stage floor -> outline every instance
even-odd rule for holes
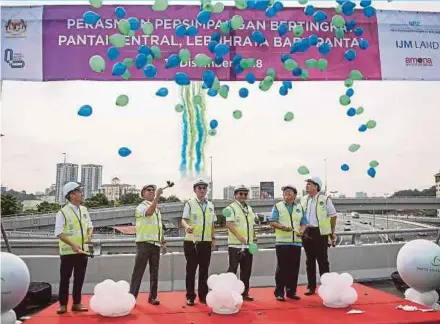
[[[73,314],[70,310],[70,304],[68,313],[61,315],[55,314],[59,304],[55,303],[25,322],[27,324],[73,324],[78,323],[85,324],[100,323],[133,324],[137,323],[150,324],[230,324],[240,323],[251,324],[324,323],[328,324],[353,323],[383,324],[394,323],[440,323],[440,312],[408,312],[396,309],[397,305],[415,305],[399,297],[359,284],[353,284],[358,293],[358,301],[351,307],[344,309],[330,309],[323,306],[321,300],[317,294],[313,296],[304,296],[305,287],[300,285],[298,293],[303,298],[299,301],[288,300],[281,302],[276,301],[273,294],[273,288],[251,288],[251,294],[256,301],[244,303],[239,313],[234,315],[218,315],[211,312],[208,306],[201,304],[197,304],[193,307],[186,306],[185,293],[181,291],[177,292],[159,292],[159,298],[161,302],[161,306],[153,306],[147,303],[147,294],[141,294],[138,298],[136,306],[130,315],[118,318],[106,318],[92,312]],[[362,310],[366,313],[350,315],[345,314],[351,309]],[[83,299],[83,304],[88,306],[91,295],[85,295]]]

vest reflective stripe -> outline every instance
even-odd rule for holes
[[[86,243],[87,239],[87,229],[88,223],[86,218],[90,217],[88,213],[87,208],[82,206],[79,207],[79,214],[80,220],[74,210],[68,205],[65,205],[61,210],[65,221],[63,229],[63,234],[65,234],[71,242],[79,246],[84,252],[88,252],[89,250],[88,244]],[[59,251],[60,255],[65,255],[78,254],[72,250],[71,246],[59,240]]]
[[[287,232],[280,229],[275,229],[276,238],[276,242],[293,242],[300,243],[302,242],[301,238],[295,235],[294,231],[299,232],[300,225],[302,217],[302,206],[299,204],[293,204],[292,216],[289,212],[283,200],[274,205],[277,209],[279,214],[279,218],[278,223],[286,227],[290,227],[295,230],[291,232]]]
[[[316,215],[319,226],[320,234],[323,235],[327,235],[331,234],[331,224],[330,217],[328,216],[327,203],[327,199],[329,198],[319,193],[317,197],[316,208]],[[311,197],[307,195],[301,198],[301,204],[306,212],[309,213],[308,206],[308,202]]]
[[[146,216],[138,213],[136,208],[135,212],[136,228],[136,242],[157,242],[162,243],[162,231],[163,233],[162,225],[161,214],[158,209],[150,216]],[[145,201],[140,204],[144,204],[147,208],[152,204],[147,201]]]
[[[201,204],[194,198],[187,200],[190,210],[189,221],[189,225],[193,227],[193,234],[185,233],[185,241],[194,241],[198,242],[203,241],[212,241],[212,228],[215,212],[213,203],[208,200],[204,214]]]
[[[255,215],[252,209],[249,205],[248,208],[248,213],[246,214],[239,204],[235,202],[229,205],[232,210],[235,216],[235,221],[234,226],[236,230],[240,235],[246,239],[246,245],[253,244],[254,233]],[[231,231],[228,231],[228,245],[243,245],[235,236]]]

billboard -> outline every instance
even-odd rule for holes
[[[273,181],[271,182],[260,182],[260,199],[274,199],[274,183]]]

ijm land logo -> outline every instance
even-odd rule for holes
[[[6,23],[5,25],[6,37],[26,37],[27,31],[27,22],[23,19],[9,19]]]
[[[406,66],[417,67],[431,67],[433,66],[433,62],[432,58],[428,57],[407,57],[406,56],[405,61]]]
[[[14,52],[12,49],[8,48],[4,50],[4,60],[10,67],[14,69],[19,68],[23,68],[25,67],[25,63],[23,54]]]
[[[430,261],[431,265],[436,267],[440,267],[440,256],[436,256],[433,258],[434,259]]]

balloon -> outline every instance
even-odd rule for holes
[[[218,121],[214,119],[210,121],[210,125],[209,123],[211,129],[214,129],[218,127]]]
[[[220,29],[222,33],[227,34],[230,32],[229,22],[225,21],[220,24]]]
[[[302,70],[301,67],[298,66],[294,68],[292,72],[293,75],[296,76],[300,76],[302,74]]]
[[[161,51],[159,47],[157,46],[152,46],[150,49],[152,53],[154,58],[161,59]]]
[[[268,68],[266,71],[266,76],[270,76],[273,79],[277,78],[276,77],[276,71],[272,68]]]
[[[110,43],[114,46],[118,48],[121,48],[125,46],[126,44],[126,39],[124,35],[118,34],[114,34],[109,37],[109,39]]]
[[[283,96],[287,95],[288,94],[288,90],[287,87],[283,86],[281,86],[279,90],[279,94]]]
[[[119,56],[120,52],[119,52],[118,48],[111,46],[113,47],[109,47],[107,51],[107,56],[111,61],[116,60]]]
[[[372,178],[374,178],[376,175],[376,170],[374,168],[370,168],[367,170],[367,174]]]
[[[327,55],[330,51],[331,50],[331,46],[327,43],[323,43],[318,47],[319,53],[321,53],[323,55]]]
[[[336,38],[341,39],[344,37],[344,29],[343,27],[341,28],[336,28],[334,32],[336,37]]]
[[[309,42],[311,46],[313,46],[317,45],[318,41],[318,39],[317,35],[313,34],[309,36]]]
[[[327,15],[321,10],[317,11],[316,11],[313,16],[314,21],[319,23],[325,21],[327,19]]]
[[[373,168],[376,168],[379,164],[379,162],[375,160],[373,160],[369,162],[369,166]]]
[[[177,26],[175,32],[177,37],[178,36],[180,38],[184,38],[186,35],[186,27],[183,25],[179,25]]]
[[[258,252],[258,248],[256,244],[254,243],[250,244],[249,245],[249,253],[252,254],[256,254]]]
[[[150,22],[145,22],[143,26],[142,25],[142,30],[145,35],[151,35],[154,29],[154,27],[152,23]]]
[[[344,106],[350,105],[351,101],[350,97],[346,95],[342,95],[339,100],[340,104]]]
[[[242,112],[239,110],[235,110],[233,113],[233,117],[236,119],[240,119],[242,116]]]
[[[179,85],[183,86],[185,85],[189,85],[190,83],[190,79],[186,73],[182,72],[177,72],[174,77],[174,81]]]
[[[349,170],[349,166],[346,164],[342,164],[341,166],[341,170],[344,171],[348,171]]]
[[[254,83],[256,79],[254,74],[251,72],[249,72],[246,76],[245,78],[246,80],[249,84],[253,84]]]
[[[300,76],[303,80],[308,80],[309,78],[309,74],[308,70],[304,69],[302,69],[302,72]]]
[[[153,3],[152,10],[155,11],[165,11],[168,7],[168,0],[155,0],[154,5]]]
[[[249,92],[247,88],[241,88],[239,91],[239,96],[242,98],[246,98],[248,96]]]
[[[126,65],[121,62],[118,62],[113,66],[112,73],[113,76],[120,76],[124,74],[127,69]]]
[[[123,19],[125,17],[126,13],[125,9],[122,7],[117,7],[115,10],[115,14],[118,19]]]
[[[347,61],[353,61],[356,57],[356,52],[352,49],[350,49],[345,52],[344,57]]]
[[[83,14],[83,19],[85,23],[91,25],[95,25],[101,18],[102,17],[98,14],[92,11],[88,11]]]
[[[247,59],[242,59],[239,66],[243,68],[244,69],[254,67],[256,63],[256,60],[253,58],[245,58]]]
[[[187,28],[187,34],[189,37],[193,37],[197,35],[198,31],[198,28],[196,26],[192,26],[192,25]]]
[[[372,1],[370,0],[361,0],[360,2],[360,6],[363,7],[367,7],[371,5]]]
[[[304,12],[306,16],[313,16],[313,15],[315,11],[315,9],[313,5],[308,5],[304,8]]]
[[[288,32],[288,28],[287,24],[283,23],[281,23],[278,28],[278,32],[279,36],[283,36],[284,35]]]
[[[376,12],[375,8],[371,6],[366,6],[368,7],[364,7],[363,10],[364,15],[369,18],[369,17],[373,17],[376,13]]]
[[[246,0],[235,0],[235,4],[236,8],[242,10],[247,8],[247,4]]]
[[[220,43],[221,44],[217,44],[214,49],[214,53],[219,57],[222,57],[228,53],[229,53],[230,49],[230,47],[228,45]]]
[[[305,175],[309,174],[309,169],[305,166],[300,166],[298,169],[298,173],[301,175]]]
[[[344,85],[347,87],[352,87],[353,85],[353,79],[349,78],[347,78],[346,80],[345,78]]]
[[[352,107],[353,108],[349,108],[347,111],[347,115],[350,117],[352,117],[356,115],[356,109]]]
[[[254,30],[256,31],[253,31],[251,36],[253,41],[257,43],[257,44],[261,44],[265,42],[266,40],[264,35],[258,30]]]
[[[353,153],[359,150],[360,146],[359,144],[351,144],[349,147],[349,151]]]
[[[217,134],[217,130],[215,129],[212,129],[208,130],[208,135],[211,136],[215,136]]]
[[[131,58],[126,58],[125,60],[124,58],[123,64],[128,68],[132,66],[133,66],[134,62],[135,61]]]
[[[278,1],[274,3],[273,6],[273,7],[277,13],[278,12],[281,11],[284,7],[283,3],[279,1]]]
[[[342,3],[342,8],[344,15],[348,16],[353,15],[354,11],[354,9],[356,5],[355,3],[348,1],[344,1],[346,2]]]
[[[354,94],[354,90],[352,88],[348,88],[350,89],[347,89],[346,94],[347,96],[352,97]]]
[[[354,32],[357,37],[358,37],[362,36],[363,32],[364,32],[362,27],[358,27],[356,28],[355,28]]]
[[[275,16],[276,15],[276,11],[272,5],[270,8],[269,6],[266,10],[266,16],[270,18]]]
[[[194,63],[199,67],[205,67],[211,64],[212,62],[212,58],[202,53],[200,53],[196,55],[194,59]]]
[[[335,12],[338,14],[342,13],[343,11],[342,6],[338,4],[335,8]]]
[[[126,147],[123,147],[118,150],[118,154],[122,157],[126,157],[130,155],[132,153],[130,149]]]
[[[295,25],[293,31],[294,35],[297,37],[302,36],[304,32],[304,29],[302,25]]]
[[[351,31],[356,25],[356,21],[354,20],[350,20],[347,24],[346,22],[346,26],[345,26],[347,30],[347,31]]]
[[[128,19],[129,24],[132,31],[136,31],[140,28],[141,24],[139,20],[135,17],[132,17]]]
[[[364,108],[362,107],[358,107],[357,112],[356,110],[357,115],[359,115],[363,113],[364,112]]]
[[[317,65],[318,69],[322,72],[326,69],[328,65],[328,61],[326,59],[322,58],[318,60]]]
[[[350,78],[354,80],[362,80],[363,78],[363,77],[362,73],[358,70],[352,70],[350,73]]]
[[[83,105],[78,111],[78,115],[82,117],[90,117],[88,116],[92,115],[93,111],[92,107],[89,105]]]
[[[90,5],[95,8],[98,8],[102,7],[102,0],[89,0]]]
[[[221,35],[219,32],[214,32],[211,36],[211,40],[218,42],[220,41]]]
[[[211,40],[208,44],[208,48],[211,53],[214,53],[215,46],[219,43],[217,41]]]
[[[166,97],[168,94],[168,89],[164,87],[160,88],[156,93],[156,95],[162,97]]]
[[[228,97],[229,89],[226,85],[223,85],[219,88],[218,92],[221,97],[225,99]]]
[[[341,28],[345,26],[345,21],[343,17],[339,15],[334,15],[332,18],[332,25],[333,25],[338,28]]]
[[[209,96],[214,97],[218,94],[218,91],[214,89],[209,89],[207,93]]]
[[[215,13],[219,13],[223,12],[224,8],[224,4],[220,2],[218,2],[214,4],[212,8],[212,12]]]
[[[98,55],[95,55],[91,57],[89,61],[90,68],[95,72],[99,73],[103,73],[105,70],[106,64],[104,58]]]
[[[181,104],[176,104],[175,109],[175,111],[180,113],[181,112],[184,110],[184,106]]]
[[[203,3],[202,9],[203,7],[203,11],[213,12],[212,11],[213,5],[210,3],[205,3],[204,5]]]
[[[127,19],[123,19],[118,22],[118,29],[122,35],[128,35],[130,31],[130,24]]]
[[[131,78],[131,74],[129,70],[127,69],[121,77],[122,79],[127,80]]]
[[[137,69],[141,69],[144,68],[147,63],[147,55],[143,54],[145,53],[141,53],[136,56],[135,65]]]
[[[200,11],[196,18],[199,23],[202,24],[207,24],[211,18],[211,13],[208,11]]]
[[[258,10],[267,10],[265,9],[269,6],[270,2],[271,1],[265,0],[256,0],[255,3],[255,9]],[[248,6],[252,4],[248,3]]]
[[[292,87],[292,82],[290,81],[283,81],[282,83],[284,87],[286,87],[288,89],[292,89],[293,85]]]
[[[368,129],[367,126],[368,125],[362,124],[358,129],[359,132],[364,132]]]
[[[165,66],[165,68],[170,68],[179,66],[181,61],[178,55],[177,54],[173,54],[169,56]]]
[[[366,127],[367,125],[368,129],[372,129],[376,127],[377,124],[376,121],[372,120],[369,120],[366,124]]]
[[[117,97],[116,101],[116,105],[122,107],[126,106],[129,102],[129,97],[126,95],[121,95]]]
[[[147,64],[144,69],[144,74],[146,78],[154,78],[157,74],[157,69],[154,65],[150,64]]]
[[[187,63],[190,59],[190,51],[188,49],[184,48],[179,51],[179,57],[182,62]]]
[[[362,39],[359,44],[359,47],[364,50],[368,48],[369,47],[369,43],[368,40],[364,39]]]
[[[296,61],[293,60],[289,58],[289,59],[286,60],[283,65],[285,69],[289,71],[293,71],[297,66],[297,65]]]
[[[199,95],[195,95],[193,99],[193,103],[196,105],[200,105],[202,101],[202,97]]]
[[[291,112],[287,112],[284,116],[284,121],[290,122],[291,121],[294,119],[294,114]]]
[[[230,217],[232,215],[232,211],[228,208],[224,208],[222,211],[222,215],[226,217]]]
[[[309,59],[304,62],[307,67],[310,68],[316,68],[317,66],[317,61],[314,59]]]

